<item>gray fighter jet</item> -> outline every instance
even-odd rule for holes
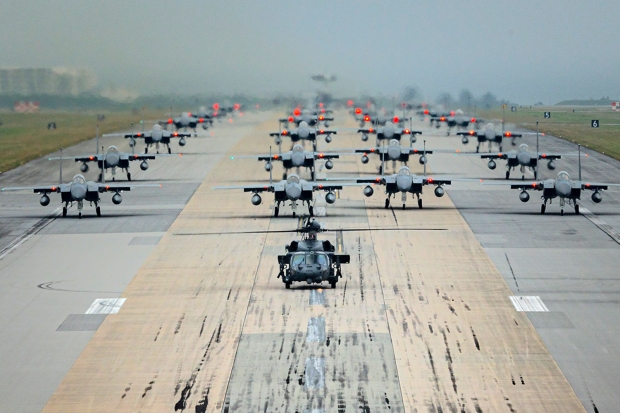
[[[62,176],[62,150],[61,148],[60,167],[60,177],[58,185],[41,185],[26,187],[7,187],[0,190],[5,191],[32,190],[35,193],[42,194],[39,202],[43,206],[47,206],[51,201],[48,194],[53,193],[61,193],[61,202],[64,203],[63,210],[63,218],[67,215],[68,208],[76,202],[77,206],[79,219],[82,215],[83,205],[85,201],[95,205],[97,216],[101,216],[100,201],[100,194],[104,192],[113,192],[112,201],[115,205],[121,204],[122,200],[121,192],[130,190],[135,187],[161,187],[161,184],[131,185],[111,185],[104,183],[99,183],[91,181],[87,181],[83,175],[79,174],[75,175],[70,183],[63,183]]]
[[[325,160],[325,168],[330,170],[334,167],[332,160],[340,157],[343,153],[332,153],[311,151],[307,151],[299,144],[295,144],[291,151],[270,155],[240,156],[231,156],[231,159],[237,159],[248,158],[266,162],[264,167],[266,171],[271,172],[274,160],[282,162],[284,169],[287,171],[293,168],[297,168],[297,174],[299,174],[299,169],[302,167],[309,169],[311,173],[311,179],[314,180],[315,176],[317,160]],[[287,173],[285,173],[283,179],[287,179]]]
[[[427,160],[426,155],[433,153],[433,150],[425,149],[419,149],[411,147],[401,146],[399,141],[395,139],[391,139],[386,147],[385,145],[371,148],[364,148],[354,149],[354,152],[363,154],[361,159],[362,163],[367,164],[369,160],[368,154],[375,154],[387,161],[391,161],[394,169],[397,161],[407,165],[410,157],[411,156],[419,155],[419,164],[425,164]],[[378,173],[382,173],[381,168]]]
[[[184,112],[178,117],[170,118],[165,121],[160,121],[159,124],[161,126],[174,125],[177,131],[184,128],[189,128],[196,132],[196,128],[198,124],[203,124],[203,127],[207,122],[212,123],[212,119],[202,117],[198,117],[190,112]]]
[[[306,109],[302,109],[296,108],[291,116],[284,118],[279,119],[279,122],[284,124],[288,126],[289,123],[295,123],[295,125],[300,126],[303,121],[306,125],[313,126],[317,126],[321,122],[325,122],[325,127],[329,127],[329,122],[334,120],[334,118],[329,116],[327,111],[323,113]]]
[[[212,188],[214,189],[242,189],[246,192],[252,192],[253,194],[251,201],[253,205],[257,206],[262,203],[262,199],[259,193],[266,192],[270,192],[274,193],[274,216],[277,217],[279,213],[279,206],[290,200],[293,211],[293,216],[296,216],[297,204],[298,201],[307,204],[309,215],[313,217],[313,207],[311,204],[313,200],[313,193],[316,191],[323,191],[328,192],[325,197],[326,202],[330,204],[334,203],[336,199],[336,195],[333,191],[342,189],[346,184],[341,184],[329,183],[322,181],[320,183],[315,181],[309,182],[300,178],[297,174],[292,174],[288,175],[287,179],[277,182],[273,182],[272,177],[272,172],[270,169],[270,179],[269,184],[261,185],[239,186],[220,186]]]
[[[447,135],[450,135],[452,128],[463,129],[467,129],[471,123],[476,129],[479,123],[483,122],[483,119],[478,119],[474,117],[465,116],[462,110],[458,109],[460,110],[452,111],[446,115],[443,115],[436,119],[436,127],[439,128],[442,122],[447,125]]]
[[[325,135],[325,141],[329,144],[332,140],[331,134],[332,135],[338,134],[336,130],[319,129],[312,127],[306,122],[302,121],[297,128],[289,130],[285,129],[278,132],[273,132],[269,135],[275,137],[275,142],[281,149],[282,137],[289,137],[293,143],[301,141],[311,141],[316,152],[317,140],[317,136],[321,135]]]
[[[483,142],[488,142],[489,146],[489,152],[491,152],[492,143],[498,144],[500,153],[502,150],[502,146],[503,138],[512,138],[511,142],[513,146],[516,146],[516,138],[521,138],[523,134],[518,134],[507,131],[500,133],[496,132],[493,124],[490,123],[486,125],[485,129],[477,130],[472,130],[465,132],[457,132],[457,135],[462,136],[462,143],[465,144],[469,143],[469,138],[476,138],[478,143],[477,144],[476,152],[479,152],[480,146]]]
[[[179,146],[186,146],[186,137],[191,137],[191,133],[172,132],[162,129],[161,125],[156,124],[151,131],[136,133],[125,134],[124,137],[130,139],[130,146],[134,147],[136,143],[136,139],[144,139],[146,145],[145,154],[148,153],[149,147],[155,145],[158,154],[159,152],[159,145],[161,144],[167,148],[170,155],[172,152],[170,146],[169,147],[172,138],[179,138]]]
[[[451,185],[451,180],[439,179],[435,179],[426,175],[426,163],[424,163],[424,176],[419,176],[415,174],[406,166],[402,166],[397,173],[385,176],[382,172],[381,176],[359,178],[355,181],[359,184],[368,184],[363,190],[364,195],[368,197],[372,196],[374,191],[370,184],[381,185],[385,186],[385,192],[387,195],[385,202],[385,208],[390,207],[390,198],[395,196],[401,192],[402,198],[403,209],[406,209],[406,198],[408,193],[411,193],[414,198],[417,197],[419,208],[422,208],[422,200],[420,197],[423,191],[423,187],[427,185],[436,185],[434,192],[437,197],[442,197],[445,193],[443,185]],[[384,171],[384,155],[382,159],[382,165],[381,170]]]
[[[410,142],[413,143],[417,141],[416,135],[423,133],[420,131],[416,131],[398,126],[391,122],[386,122],[384,126],[357,129],[357,132],[362,134],[361,141],[367,141],[369,134],[376,134],[376,145],[379,146],[379,142],[384,139],[389,140],[395,139],[399,141],[403,135],[408,135],[410,138]]]
[[[478,156],[482,159],[488,159],[488,168],[494,170],[497,165],[495,160],[501,159],[507,161],[506,179],[510,179],[510,172],[515,170],[518,166],[522,175],[521,180],[525,179],[524,173],[527,167],[534,173],[534,179],[538,178],[538,171],[539,161],[548,160],[547,167],[550,170],[555,170],[556,166],[554,160],[561,159],[563,155],[567,157],[579,155],[575,154],[559,154],[538,152],[530,152],[527,144],[521,144],[517,150],[511,150],[505,153],[471,154],[472,155]]]
[[[564,215],[564,207],[567,203],[574,208],[576,214],[580,214],[578,201],[583,190],[588,190],[593,191],[591,198],[594,203],[600,203],[602,200],[602,191],[607,190],[609,186],[620,186],[620,184],[598,183],[582,181],[581,174],[581,168],[580,145],[579,146],[579,170],[578,180],[571,180],[568,173],[564,171],[559,172],[555,179],[548,179],[541,181],[530,182],[510,185],[511,189],[516,189],[520,190],[519,199],[523,202],[528,202],[530,198],[529,190],[542,191],[542,197],[541,214],[545,214],[547,202],[551,204],[553,199],[559,198],[560,210],[560,214]],[[482,182],[483,185],[509,185],[507,184]]]

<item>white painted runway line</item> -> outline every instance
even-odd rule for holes
[[[580,209],[581,214],[583,215],[595,225],[604,232],[617,243],[620,244],[620,234],[614,230],[615,229],[601,219],[585,207],[581,206]]]
[[[95,299],[94,301],[84,314],[115,314],[119,312],[122,306],[126,300],[126,298],[107,298],[103,299]]]
[[[517,311],[522,312],[548,312],[548,309],[539,296],[509,296],[510,300]]]

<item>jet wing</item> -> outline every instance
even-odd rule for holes
[[[576,182],[581,185],[581,189],[588,190],[608,190],[609,185],[610,186],[620,186],[620,184],[599,183],[595,183],[580,181],[582,182]]]
[[[346,184],[330,184],[322,183],[312,182],[313,189],[314,191],[321,190],[326,191],[339,190],[343,188],[343,186],[346,186]]]
[[[337,159],[341,156],[349,155],[353,155],[353,153],[340,153],[328,152],[330,153],[324,152],[315,152],[313,157],[317,160],[324,159]]]
[[[318,129],[316,131],[317,136],[318,135],[322,135],[337,134],[337,132],[336,130]]]
[[[478,136],[478,132],[473,130],[469,130],[471,131],[461,132],[457,132],[456,135],[463,136]]]
[[[6,187],[1,189],[1,191],[12,191],[29,190],[33,190],[34,193],[57,193],[62,192],[64,186],[68,188],[69,184],[61,184],[59,185],[47,185],[23,187]]]
[[[140,138],[142,139],[148,137],[152,136],[151,135],[150,133],[135,133],[131,134],[126,134],[125,133],[124,138],[129,138],[136,139]]]
[[[441,179],[435,179],[431,177],[424,177],[423,182],[424,185],[451,185],[451,180]]]
[[[535,182],[537,181],[531,182],[533,181],[518,183],[492,182],[487,182],[480,180],[481,185],[488,185],[499,186],[497,185],[506,186],[510,186],[511,189],[530,190],[542,190],[545,184],[541,181]]]
[[[129,191],[133,188],[140,187],[162,187],[162,184],[146,184],[124,185],[113,185],[109,184],[97,183],[99,193],[110,192]]]
[[[102,154],[97,154],[93,155],[83,155],[71,157],[71,156],[61,158],[59,157],[51,157],[47,159],[49,160],[70,159],[74,159],[76,163],[77,162],[88,162],[101,160]]]
[[[407,149],[409,154],[411,155],[422,154],[431,154],[433,153],[433,149],[427,149],[407,148],[403,148],[403,149]],[[402,148],[401,151],[402,152]]]
[[[215,190],[228,189],[243,189],[245,193],[246,192],[252,192],[256,193],[265,191],[272,192],[274,191],[274,186],[272,185],[252,185],[250,186],[218,186],[211,188]]]
[[[360,133],[368,134],[369,133],[377,133],[377,130],[374,128],[367,128],[365,129],[357,129],[357,132]]]
[[[126,159],[130,161],[141,160],[153,160],[157,158],[157,157],[166,156],[172,156],[174,155],[164,154],[159,155],[151,154],[122,154],[120,155],[121,159]]]
[[[476,155],[480,156],[481,159],[507,159],[508,157],[507,153],[489,153],[483,154],[477,153],[479,154],[472,153],[471,155]],[[468,152],[467,155],[470,155]]]

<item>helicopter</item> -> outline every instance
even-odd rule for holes
[[[278,278],[282,278],[286,288],[290,289],[292,282],[301,282],[305,281],[309,284],[319,284],[327,280],[332,288],[335,288],[339,278],[342,278],[341,264],[350,264],[350,254],[336,254],[335,246],[328,240],[317,240],[318,233],[326,231],[315,219],[305,219],[305,225],[296,232],[302,233],[302,239],[298,241],[293,241],[284,248],[288,252],[284,255],[278,255],[278,260],[280,267]]]

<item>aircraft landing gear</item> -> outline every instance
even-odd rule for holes
[[[279,213],[279,206],[275,206],[274,211],[274,217],[278,217]]]
[[[285,284],[285,288],[288,289],[292,288],[291,287],[291,282],[286,282]]]
[[[562,208],[560,212],[561,216],[565,215],[564,214],[564,210]]]
[[[308,207],[309,214],[310,216],[314,216],[313,212],[313,208],[310,204]]]
[[[479,144],[476,148],[476,153],[479,153],[480,146]]]
[[[145,149],[145,154],[148,154],[148,145]]]
[[[333,290],[334,288],[335,290],[336,286],[337,281],[332,281],[334,282],[330,282],[330,285]]]
[[[388,197],[385,201],[385,209],[389,208],[390,204],[390,200]]]
[[[579,205],[577,203],[575,206],[575,214],[579,215],[580,213]]]
[[[403,203],[402,209],[405,210],[406,208],[406,204]]]
[[[171,149],[168,145],[168,154],[171,154]]]
[[[131,173],[127,172],[127,180],[130,181],[131,181]]]
[[[544,214],[546,209],[546,204],[542,204],[541,207],[541,214]]]
[[[63,207],[63,217],[66,217],[67,213],[67,207],[65,207],[67,206]]]
[[[98,182],[102,182],[103,175],[101,172],[98,177]]]
[[[510,175],[510,170],[506,171],[506,180],[508,180]]]
[[[419,197],[418,202],[419,209],[422,209],[423,208],[422,199],[420,198]]]
[[[96,213],[98,217],[101,217],[101,210],[99,206],[97,206],[96,209]]]

